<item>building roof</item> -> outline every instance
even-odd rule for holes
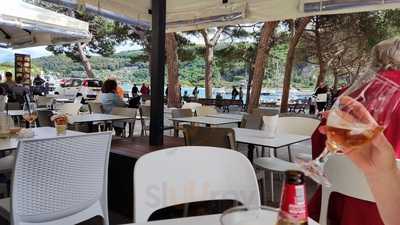
[[[91,37],[89,31],[89,24],[85,22],[45,9],[18,0],[8,1],[8,2],[0,7],[0,47],[13,48],[20,48],[38,46],[42,45],[61,44],[75,42],[84,42],[89,41]]]
[[[213,27],[221,25],[260,22],[276,20],[283,20],[315,15],[350,13],[394,8],[400,7],[400,0],[167,0],[167,32],[195,30],[207,27]],[[150,26],[151,18],[151,0],[56,0],[58,2],[66,2],[78,4],[85,3],[88,8],[120,16],[134,22]],[[49,0],[54,2],[55,0]]]

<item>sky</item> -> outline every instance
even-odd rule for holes
[[[53,55],[52,54],[52,53],[46,50],[46,46],[42,46],[40,47],[36,47],[20,49],[12,50],[14,49],[1,49],[0,47],[0,63],[9,62],[13,62],[14,60],[14,55],[15,53],[26,54],[31,55],[31,58],[36,58]],[[141,46],[138,45],[128,41],[118,46],[116,46],[116,53],[124,51],[135,50],[141,49]],[[202,38],[191,35],[186,37],[192,42],[198,44],[203,44],[203,42]],[[221,38],[222,41],[225,38]]]
[[[46,50],[46,46],[42,46],[40,47],[36,47],[20,49],[14,49],[16,50],[10,49],[1,49],[0,47],[0,63],[9,62],[13,62],[14,60],[14,54],[17,53],[23,54],[27,54],[31,55],[32,58],[36,58],[53,55],[52,54],[52,53]],[[136,50],[141,48],[137,45],[132,43],[127,42],[120,45],[116,47],[116,52],[118,53],[119,52],[131,50]]]

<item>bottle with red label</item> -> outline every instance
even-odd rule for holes
[[[308,225],[308,213],[307,208],[305,184],[304,179],[304,174],[299,171],[290,170],[285,172],[285,181],[282,192],[280,212],[279,211],[277,225]]]

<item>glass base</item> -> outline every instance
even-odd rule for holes
[[[314,161],[306,161],[302,159],[297,158],[295,161],[300,167],[300,168],[304,173],[307,176],[313,179],[314,181],[327,187],[331,187],[332,185],[327,177],[325,176],[323,168],[321,164],[318,164],[318,162],[313,160]]]

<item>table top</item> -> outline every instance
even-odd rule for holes
[[[242,114],[236,114],[222,113],[218,113],[220,114],[211,115],[207,115],[207,117],[223,118],[228,119],[235,119],[242,120],[244,115]]]
[[[157,221],[151,222],[138,223],[130,224],[131,225],[221,225],[220,218],[221,216],[222,215],[218,214],[216,215],[200,216],[196,217],[192,217],[176,219],[164,220]],[[276,223],[277,217],[277,213],[272,211],[266,216],[265,223],[262,224],[269,225],[273,225]],[[318,223],[309,218],[308,224],[311,225],[318,225]]]
[[[7,112],[9,116],[23,116],[24,112],[23,110],[8,110]],[[37,108],[37,111],[42,111],[49,110],[48,108]]]
[[[264,131],[260,130],[249,129],[241,128],[233,128],[235,132],[235,137],[237,142],[242,143],[249,144],[253,144],[259,146],[274,148],[280,148],[311,139],[311,136],[306,136],[293,134],[281,133],[277,134],[275,138],[269,138]]]
[[[55,102],[59,102],[70,103],[75,101],[73,99],[63,98],[56,98],[55,100],[57,101]]]
[[[39,128],[33,128],[35,135],[34,137],[29,139],[41,139],[57,137],[56,129],[51,127],[41,127]],[[11,150],[16,149],[18,144],[19,139],[16,137],[12,137],[10,138],[1,138],[0,141],[0,151]],[[75,131],[67,130],[67,134],[62,136],[72,136],[79,135],[83,134],[83,133]]]
[[[178,122],[198,123],[202,124],[211,125],[221,125],[226,124],[237,123],[241,122],[241,119],[226,118],[222,118],[203,116],[199,116],[197,117],[190,117],[174,118],[170,118],[170,120]]]
[[[79,123],[95,122],[104,121],[110,121],[123,120],[136,119],[136,117],[130,116],[124,116],[108,114],[94,113],[92,114],[83,114],[71,116],[71,118],[69,122],[70,124]]]

